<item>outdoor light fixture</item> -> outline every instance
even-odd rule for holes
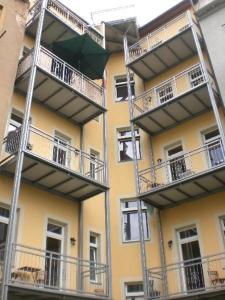
[[[162,163],[162,159],[160,158],[157,159],[158,164]]]
[[[168,246],[171,250],[173,243],[173,242],[174,241],[170,240],[168,242]]]
[[[70,240],[72,246],[74,246],[76,242],[76,239],[73,237],[71,237]]]

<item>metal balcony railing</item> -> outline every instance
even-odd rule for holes
[[[134,98],[132,102],[132,111],[133,117],[137,117],[142,114],[155,108],[159,107],[165,103],[170,101],[177,97],[190,91],[206,83],[206,77],[200,64],[197,64],[193,66],[172,77],[158,85],[148,90]]]
[[[103,88],[96,84],[96,83],[80,72],[43,47],[40,47],[39,51],[38,62],[38,66],[48,73],[69,86],[80,93],[87,97],[99,105],[103,106]],[[27,55],[20,61],[17,74],[17,78],[26,73],[30,69],[33,55],[33,51],[32,51]]]
[[[36,155],[44,160],[52,162],[70,171],[76,172],[88,178],[96,181],[101,183],[105,183],[105,163],[97,157],[87,153],[70,145],[69,143],[64,140],[60,140],[60,138],[52,136],[43,131],[32,126],[30,126],[29,131],[29,139],[27,145],[26,151],[32,153]],[[14,131],[10,132],[5,139],[5,146],[3,156],[2,154],[3,161],[10,157],[17,152],[19,146],[21,131],[21,127]]]
[[[47,10],[58,18],[68,26],[81,35],[86,33],[97,43],[101,46],[103,46],[103,37],[100,32],[97,31],[97,30],[86,23],[77,15],[57,0],[48,0],[47,5]],[[37,0],[34,5],[33,5],[29,11],[27,26],[31,24],[36,17],[40,12],[42,2],[41,0]]]
[[[224,253],[191,259],[179,262],[161,267],[152,268],[148,270],[149,286],[148,291],[150,299],[168,299],[181,296],[185,296],[210,292],[217,292],[218,290],[225,289],[225,253]]]
[[[81,294],[96,296],[107,297],[108,295],[108,266],[105,264],[69,256],[59,253],[39,249],[17,244],[13,244],[13,250],[11,274],[9,280],[9,284],[24,287],[39,289],[43,292],[44,291],[49,292],[58,290],[60,293]]]
[[[179,16],[164,25],[156,30],[148,34],[148,35],[141,39],[136,43],[129,47],[127,56],[126,61],[127,59],[127,64],[131,63],[135,60],[144,55],[148,52],[152,50],[165,42],[173,37],[174,37],[179,34],[184,30],[191,26],[187,13],[184,13]]]
[[[175,158],[169,159],[162,162],[150,168],[143,170],[139,172],[139,190],[140,194],[143,193],[159,189],[170,185],[177,182],[183,181],[192,177],[202,174],[207,171],[215,169],[225,163],[225,152],[220,138],[212,142],[187,153],[181,153]]]

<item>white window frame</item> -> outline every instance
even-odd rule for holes
[[[92,147],[90,150],[90,158],[94,159],[95,160],[90,160],[90,177],[95,180],[99,180],[99,179],[101,172],[99,169],[100,165],[99,166],[100,153],[94,149]],[[92,168],[94,168],[93,171],[94,169],[94,174],[92,174]]]
[[[161,105],[169,101],[174,98],[175,94],[174,90],[173,81],[171,80],[160,86],[159,85],[156,89],[156,92],[157,96],[158,104]],[[166,90],[169,88],[171,88],[171,91],[169,92]],[[160,93],[165,93],[162,95],[160,95]]]
[[[144,291],[142,292],[128,292],[128,286],[135,285],[140,285],[140,283],[143,287],[143,283],[141,282],[128,282],[126,283],[125,284],[125,293],[126,299],[132,298],[131,299],[135,298],[133,299],[137,300],[140,299],[144,299]]]
[[[129,128],[122,128],[117,130],[117,141],[118,157],[118,161],[123,163],[124,162],[129,162],[133,161],[133,158],[126,160],[122,160],[120,156],[120,142],[131,142],[132,144],[132,140],[131,129]],[[140,130],[137,128],[135,128],[135,139],[136,143],[139,142],[139,156],[141,156],[137,158],[137,160],[141,160],[142,159],[141,150],[141,141]],[[128,137],[121,136],[122,131],[123,132],[130,132],[130,136]],[[132,155],[133,153],[133,147],[132,149]]]
[[[94,258],[95,260],[93,261],[90,260],[90,266],[92,261],[93,262],[94,265],[98,265],[98,264],[100,260],[100,234],[94,232],[90,232],[89,235],[89,259],[90,259],[91,253],[91,249],[93,249],[95,254],[93,255],[95,256]],[[91,279],[91,271],[90,274],[90,282],[93,283],[98,283],[100,278],[98,274],[96,274],[96,269],[95,271],[95,279]],[[95,243],[92,243],[90,240],[91,237],[94,237],[96,241]]]
[[[57,131],[55,131],[54,138],[52,154],[52,160],[56,163],[62,166],[66,167],[70,167],[71,157],[71,153],[70,146],[71,140],[69,137],[65,136],[59,132]],[[54,147],[57,147],[57,153],[59,149],[60,149],[66,153],[65,156],[65,165],[61,164],[57,161],[55,161],[54,160]],[[58,160],[58,153],[57,155],[57,160]]]
[[[127,213],[131,212],[139,214],[138,213],[138,207],[133,207],[127,208],[123,207],[124,203],[129,202],[138,202],[135,200],[121,200],[120,207],[121,205],[121,221],[122,237],[123,243],[127,243],[138,242],[140,241],[140,237],[137,239],[126,240],[125,235],[125,233],[124,226],[125,228],[124,215]],[[146,212],[147,220],[146,225],[148,236],[145,237],[145,241],[151,240],[150,239],[151,235],[150,230],[149,214],[147,210],[147,206],[142,202],[142,212]]]
[[[220,135],[219,131],[217,127],[212,127],[214,128],[211,128],[203,132],[202,133],[202,137],[204,146],[208,147],[209,146],[214,143],[218,140],[220,139]],[[212,166],[209,155],[209,149],[207,149],[206,152],[206,157],[207,163],[209,167],[213,167]],[[205,136],[210,133],[214,131],[218,130],[218,134],[215,136],[211,138],[207,139],[206,138]]]
[[[182,142],[178,142],[180,143],[177,143],[173,145],[165,147],[166,154],[166,158],[168,162],[167,167],[168,165],[167,170],[169,182],[171,182],[176,181],[172,179],[172,175],[170,165],[169,161],[170,162],[172,160],[177,158],[181,156],[184,156],[184,148]],[[182,147],[182,151],[180,151],[174,154],[170,155],[169,156],[169,151],[170,151],[176,148],[180,147],[180,146]],[[186,169],[188,169],[187,166],[186,162],[185,157],[183,158],[185,162]]]
[[[118,103],[126,101],[128,101],[128,95],[127,98],[125,99],[118,100],[117,93],[117,87],[124,86],[127,88],[127,79],[126,75],[120,75],[122,76],[117,76],[114,78],[115,84],[115,102]],[[132,95],[132,99],[136,98],[135,97],[135,83],[134,76],[132,73],[130,76],[130,84],[134,86],[134,94]],[[121,80],[123,79],[125,80],[121,82],[117,82],[117,80]]]
[[[189,71],[188,74],[190,84],[191,88],[194,88],[198,86],[204,82],[204,76],[203,71],[201,67],[202,66],[196,66],[196,67]],[[196,73],[196,77],[194,78],[192,78],[192,75],[195,75]]]

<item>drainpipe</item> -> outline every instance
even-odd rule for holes
[[[29,121],[31,109],[33,93],[34,86],[37,67],[38,57],[41,40],[41,34],[42,32],[46,5],[48,0],[43,0],[41,7],[34,49],[29,81],[24,113],[24,117],[23,121],[19,147],[17,155],[17,160],[14,179],[13,190],[10,213],[8,228],[6,243],[5,251],[4,264],[3,281],[1,299],[6,300],[8,299],[8,284],[10,280],[11,274],[11,265],[13,253],[13,248],[15,239],[15,235],[17,220],[17,216],[16,212],[18,207],[18,203],[21,181],[21,175],[23,167],[24,157],[24,152],[26,148],[29,132]]]

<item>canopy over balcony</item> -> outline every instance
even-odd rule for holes
[[[139,193],[141,199],[159,208],[163,208],[176,205],[202,197],[207,196],[213,193],[221,191],[225,189],[225,155],[221,140],[220,139],[208,144],[207,144],[190,152],[184,153],[175,158],[161,162],[153,167],[139,172]]]
[[[105,182],[105,163],[101,160],[72,146],[59,138],[53,137],[42,131],[34,127],[30,127],[29,134],[29,141],[26,148],[22,173],[22,178],[25,182],[49,192],[75,201],[82,201],[103,192],[108,188]],[[5,146],[3,159],[0,165],[0,172],[13,176],[15,172],[17,155],[16,155],[20,138],[20,128],[9,133],[5,141]]]
[[[98,85],[93,81],[43,47],[40,47],[37,68],[37,73],[35,79],[35,85],[32,98],[65,118],[70,120],[78,124],[84,124],[102,113],[106,110],[104,106],[105,106],[103,94],[103,88]],[[18,69],[16,83],[16,88],[26,94],[28,88],[30,69],[33,55],[33,51],[21,60]]]

